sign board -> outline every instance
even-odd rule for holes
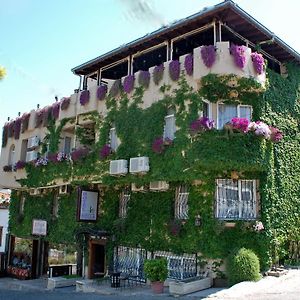
[[[98,210],[99,192],[95,191],[79,189],[78,201],[77,216],[77,220],[80,221],[86,221],[90,222],[97,221],[98,214]]]
[[[32,235],[37,235],[46,236],[47,234],[47,222],[46,220],[34,219],[33,218],[32,229]]]

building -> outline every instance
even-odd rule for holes
[[[299,239],[299,171],[300,166],[299,137],[299,103],[297,93],[300,76],[300,55],[233,2],[226,1],[154,32],[76,67],[71,71],[82,78],[79,91],[47,107],[34,110],[4,124],[0,180],[1,185],[13,189],[10,209],[11,257],[13,252],[14,237],[32,240],[31,276],[36,277],[47,271],[47,253],[50,243],[74,244],[77,248],[78,272],[82,273],[82,264],[89,279],[103,275],[110,269],[131,272],[139,280],[144,281],[143,262],[145,258],[167,257],[170,278],[180,279],[195,276],[213,269],[216,276],[218,266],[235,247],[252,248],[260,258],[262,270],[281,259],[294,259],[297,251],[291,250]]]

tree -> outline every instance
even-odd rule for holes
[[[0,80],[1,80],[6,76],[6,72],[5,68],[4,68],[0,66]]]

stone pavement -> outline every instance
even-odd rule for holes
[[[130,296],[138,297],[142,298],[145,296],[150,297],[152,296],[156,298],[170,296],[168,289],[169,288],[165,288],[164,293],[158,295],[153,293],[149,285],[134,285],[130,287],[122,288],[111,288],[109,283],[98,283],[92,280],[85,280],[85,284],[82,292],[87,293],[91,293],[101,295],[113,295],[117,296],[130,298]],[[8,290],[31,291],[46,291],[47,282],[47,278],[42,278],[31,280],[21,280],[5,277],[0,279],[0,289]],[[201,299],[206,297],[213,296],[217,292],[221,290],[221,288],[211,288],[177,298],[184,299]],[[64,293],[73,292],[75,291],[75,287],[64,287],[62,288],[56,288],[55,291]]]

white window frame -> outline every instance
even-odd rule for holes
[[[174,215],[176,220],[184,220],[188,219],[188,214],[189,208],[188,201],[189,195],[188,186],[184,185],[180,185],[180,186],[176,188],[175,200],[174,211]]]
[[[216,195],[215,216],[217,219],[226,220],[256,220],[258,217],[258,210],[257,191],[257,180],[237,180],[238,186],[230,186],[230,183],[235,183],[236,181],[229,179],[216,179]],[[221,201],[225,202],[219,194],[219,187],[225,183],[229,186],[225,186],[234,190],[238,191],[238,199],[235,205],[238,206],[238,216],[234,217],[227,217],[223,214],[222,216],[218,215],[221,210],[221,204],[222,205]],[[253,207],[252,211],[254,215],[253,217],[244,216],[243,208],[245,208],[245,204],[242,198],[242,182],[252,182],[253,186],[252,187],[252,191],[250,191],[252,194],[252,200],[248,201],[252,203]],[[231,208],[228,204],[229,199],[226,199],[226,206],[222,210],[227,209],[228,213]],[[248,205],[249,207],[249,202]]]
[[[237,116],[235,117],[240,117],[240,108],[243,107],[249,107],[251,112],[250,113],[250,120],[248,121],[251,121],[253,109],[251,105],[238,104],[237,106],[236,104],[237,110]],[[217,105],[217,129],[221,130],[222,128],[223,130],[223,125],[220,129],[219,118],[219,105],[235,105],[233,104],[227,104],[222,102],[218,102]]]
[[[121,194],[119,196],[119,217],[121,218],[125,218],[127,217],[128,209],[128,203],[130,200],[131,195],[130,192],[125,190],[126,191],[121,192]]]
[[[72,137],[68,136],[65,136],[64,138],[63,147],[63,151],[61,151],[65,154],[70,154],[72,151]],[[66,152],[66,139],[70,139],[70,147],[69,152]]]
[[[174,140],[175,139],[176,127],[176,121],[175,112],[174,112],[170,110],[168,113],[168,114],[164,119],[165,121],[163,133],[163,138],[164,142],[166,139]],[[168,120],[172,119],[172,128],[168,128]]]

